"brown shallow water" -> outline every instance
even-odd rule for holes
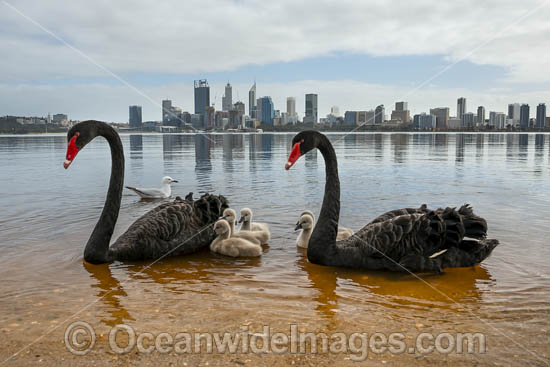
[[[196,135],[142,135],[122,136],[126,151],[126,184],[155,187],[165,174],[181,180],[173,194],[212,192],[224,193],[234,208],[253,207],[258,220],[270,223],[272,239],[260,259],[232,259],[203,252],[185,257],[168,258],[155,263],[117,263],[95,266],[83,263],[82,250],[102,208],[110,168],[107,144],[99,139],[86,148],[67,172],[61,168],[66,145],[64,136],[0,137],[0,190],[2,209],[0,216],[0,310],[0,362],[9,365],[59,364],[76,365],[113,363],[142,365],[175,363],[193,365],[414,365],[548,365],[550,356],[550,285],[548,225],[550,184],[550,135],[458,134],[382,134],[330,135],[337,150],[342,187],[341,224],[357,229],[384,210],[427,203],[431,206],[470,204],[490,222],[490,236],[502,241],[491,257],[479,267],[447,270],[444,275],[421,274],[419,279],[411,275],[322,267],[308,263],[302,251],[296,250],[294,224],[301,209],[319,210],[324,184],[324,166],[321,155],[309,154],[289,172],[283,171],[292,135],[234,135],[211,135],[215,143]],[[274,332],[288,332],[292,324],[305,333],[404,333],[407,350],[400,354],[368,352],[368,362],[353,362],[349,353],[276,353],[149,354],[132,352],[118,356],[109,349],[108,332],[117,324],[129,324],[138,333],[223,332],[261,333],[265,324]],[[422,333],[482,333],[486,339],[485,353],[422,353],[407,348],[415,345],[417,334]],[[91,324],[98,337],[90,354],[75,357],[64,345],[64,331],[74,320]],[[132,193],[125,193],[115,236],[157,203],[140,202]]]

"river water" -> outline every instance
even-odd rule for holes
[[[173,196],[209,192],[225,194],[233,208],[251,207],[256,220],[269,223],[272,238],[261,259],[233,259],[204,252],[184,257],[166,258],[150,266],[151,262],[90,265],[83,262],[82,251],[103,207],[110,170],[110,155],[107,143],[99,137],[86,147],[67,171],[62,166],[66,149],[65,135],[22,136],[0,136],[0,310],[0,343],[11,347],[0,349],[0,362],[37,340],[62,346],[64,328],[74,320],[83,320],[101,334],[123,322],[141,331],[233,331],[246,326],[253,332],[268,324],[273,330],[288,330],[290,324],[311,332],[403,332],[412,340],[419,332],[479,332],[486,336],[487,351],[470,355],[405,353],[401,355],[382,354],[368,357],[382,364],[419,363],[501,365],[545,365],[550,359],[550,242],[549,238],[550,196],[550,134],[328,134],[337,152],[341,185],[341,225],[357,230],[377,215],[388,210],[427,203],[430,207],[470,205],[489,222],[489,237],[501,240],[491,257],[478,267],[448,270],[443,275],[419,274],[420,279],[411,275],[324,267],[310,264],[295,244],[294,225],[301,210],[310,209],[319,214],[324,186],[324,163],[321,153],[310,152],[289,171],[284,170],[293,134],[261,134],[193,135],[166,134],[122,135],[126,159],[125,184],[140,187],[157,187],[165,174],[179,180],[173,187]],[[131,223],[160,202],[143,202],[132,192],[125,190],[115,236],[120,235]],[[347,363],[347,355],[330,356],[332,364]],[[56,358],[69,353],[63,348],[57,347]],[[26,349],[9,362],[16,365]]]

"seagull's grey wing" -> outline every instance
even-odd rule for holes
[[[151,189],[144,189],[128,186],[125,187],[136,192],[139,196],[147,198],[161,198],[165,196],[165,193],[159,189],[155,189],[149,188]]]

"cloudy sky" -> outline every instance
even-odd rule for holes
[[[207,78],[211,87],[211,100],[220,108],[223,87],[228,80],[234,86],[233,95],[248,104],[247,93],[255,78],[259,96],[272,95],[276,109],[285,110],[286,96],[297,96],[297,111],[304,113],[304,93],[319,93],[319,115],[325,116],[333,105],[338,105],[341,111],[373,108],[382,103],[388,110],[397,100],[406,100],[414,114],[439,106],[450,106],[452,115],[456,113],[456,98],[466,96],[468,111],[475,111],[478,105],[485,105],[488,110],[505,111],[509,102],[529,103],[532,107],[541,102],[550,103],[550,7],[549,0],[480,0],[444,1],[428,0],[324,1],[320,0],[290,1],[233,0],[133,1],[60,1],[0,0],[0,115],[46,115],[50,113],[67,113],[71,119],[99,119],[109,121],[127,121],[129,104],[143,105],[144,120],[160,120],[160,100],[168,98],[185,110],[193,111],[193,79]]]

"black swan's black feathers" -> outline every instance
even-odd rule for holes
[[[228,206],[227,200],[222,196],[206,194],[194,202],[187,198],[183,200],[179,197],[172,202],[162,204],[146,213],[132,224],[125,233],[123,233],[109,249],[112,258],[119,260],[140,260],[160,257],[167,254],[171,256],[189,254],[209,245],[215,237],[212,225],[221,215]]]

